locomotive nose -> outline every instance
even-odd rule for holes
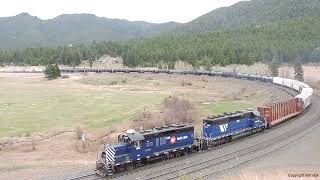
[[[113,164],[115,160],[115,152],[116,152],[114,147],[111,146],[113,145],[107,145],[105,151],[105,157],[107,164]]]

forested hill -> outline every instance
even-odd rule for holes
[[[296,17],[309,16],[320,16],[320,0],[252,0],[250,1],[242,1],[235,4],[233,6],[220,8],[212,11],[186,24],[184,24],[175,29],[176,32],[195,32],[212,31],[218,29],[236,28],[237,27],[246,26],[252,24],[256,24],[258,25],[276,21],[283,20],[291,19]]]
[[[140,21],[131,22],[126,20],[102,18],[91,14],[79,14],[61,15],[53,19],[47,20],[43,20],[25,13],[23,13],[16,16],[10,17],[4,17],[0,18],[0,48],[13,48],[36,47],[42,46],[43,47],[63,45],[72,44],[76,44],[92,42],[94,40],[98,41],[109,40],[127,40],[133,38],[138,38],[153,34],[159,33],[163,31],[169,31],[177,26],[179,24],[174,22],[160,24],[156,24]]]
[[[18,50],[0,50],[0,65],[11,63],[21,65],[35,65],[52,63],[56,63],[70,65],[75,65],[79,64],[81,59],[94,60],[105,54],[113,56],[122,56],[124,60],[124,64],[131,67],[142,66],[157,66],[163,68],[173,68],[176,61],[187,61],[195,67],[204,66],[208,68],[216,64],[224,65],[233,64],[250,64],[263,61],[267,63],[272,61],[293,63],[298,61],[303,62],[320,62],[320,17],[298,17],[292,19],[269,23],[262,25],[251,25],[235,29],[229,30],[201,33],[195,33],[165,36],[135,40],[120,42],[96,42],[86,45],[78,45],[53,48],[30,48]]]
[[[235,29],[201,33],[195,33],[172,36],[159,37],[128,42],[126,51],[122,53],[124,59],[124,63],[129,66],[135,66],[140,65],[149,66],[164,65],[172,68],[175,62],[179,60],[187,61],[195,67],[202,66],[209,67],[216,64],[224,65],[233,64],[250,64],[263,61],[267,63],[272,61],[293,63],[298,62],[320,62],[320,17],[299,17],[291,19],[269,23],[262,25],[251,25]]]
[[[194,20],[188,23],[183,24],[172,22],[160,24],[156,24],[145,22],[133,22],[125,20],[103,18],[90,14],[78,14],[62,15],[50,20],[42,20],[25,13],[12,17],[8,17],[0,18],[0,48],[43,47],[73,44],[87,43],[94,41],[139,39],[142,37],[150,37],[167,34],[179,34],[189,32],[202,32],[243,27],[253,24],[258,25],[305,16],[311,16],[320,17],[320,0],[252,0],[250,1],[242,1],[232,6],[217,9]]]
[[[183,26],[178,33],[169,33],[164,35],[146,38],[139,38],[127,41],[117,41],[113,42],[101,40],[120,36],[122,40],[129,37],[148,36],[152,34],[160,34],[164,32],[176,32],[180,25],[176,23],[154,24],[143,22],[131,22],[120,20],[111,20],[104,18],[99,18],[93,15],[64,15],[45,22],[27,14],[22,14],[13,19],[19,19],[19,23],[13,23],[11,18],[0,18],[0,45],[14,46],[17,42],[22,47],[36,44],[43,45],[65,43],[63,47],[15,49],[0,50],[0,65],[10,64],[33,65],[55,63],[70,65],[78,65],[82,59],[94,60],[105,54],[123,57],[125,65],[133,67],[138,66],[157,66],[172,68],[175,62],[179,60],[188,62],[195,67],[200,66],[209,67],[214,64],[226,65],[232,63],[249,64],[260,61],[269,62],[273,60],[280,62],[291,62],[300,61],[304,62],[315,61],[320,62],[320,0],[254,0],[246,2],[240,2],[228,8],[221,8],[199,18]],[[91,37],[97,38],[102,41],[90,41]],[[67,45],[71,42],[75,42],[72,46]],[[78,44],[89,41],[93,43]],[[188,30],[183,30],[186,26]],[[110,30],[111,23],[113,28]],[[102,28],[93,28],[97,26]]]

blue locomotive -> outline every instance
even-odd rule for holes
[[[199,139],[195,138],[194,125],[177,125],[165,126],[141,131],[129,130],[125,133],[118,135],[118,143],[107,144],[101,154],[97,162],[97,169],[100,175],[104,176],[115,172],[133,168],[134,167],[155,160],[162,158],[172,158],[187,154],[214,146],[231,141],[233,137],[242,134],[249,133],[251,134],[265,129],[266,125],[264,118],[260,116],[259,112],[255,110],[249,110],[240,112],[226,114],[222,116],[212,116],[205,119],[203,121],[202,137]]]
[[[194,143],[194,125],[189,125],[182,124],[178,125],[165,126],[142,131],[129,130],[125,133],[118,135],[118,143],[108,144],[105,146],[105,150],[101,154],[101,156],[97,162],[97,168],[102,176],[103,175],[112,174],[113,172],[131,168],[140,164],[157,159],[162,158],[171,158],[190,153],[195,148]]]
[[[248,133],[252,134],[265,129],[267,125],[265,119],[261,116],[259,112],[255,110],[249,110],[247,111],[240,111],[233,113],[228,113],[222,116],[209,116],[203,120],[203,128],[202,137],[203,143],[202,147],[205,148],[209,146],[214,146],[228,142],[230,142],[234,136]]]

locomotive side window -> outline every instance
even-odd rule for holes
[[[135,149],[136,148],[140,148],[140,141],[135,141],[134,144]]]
[[[160,137],[160,145],[165,145],[166,143],[166,137]]]

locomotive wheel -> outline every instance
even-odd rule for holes
[[[173,153],[169,153],[169,159],[173,159],[174,158],[174,154]]]
[[[177,158],[180,157],[180,153],[178,152],[176,153],[175,154],[176,159]]]
[[[134,168],[134,164],[133,163],[129,163],[126,165],[126,169],[129,171],[133,169]]]

